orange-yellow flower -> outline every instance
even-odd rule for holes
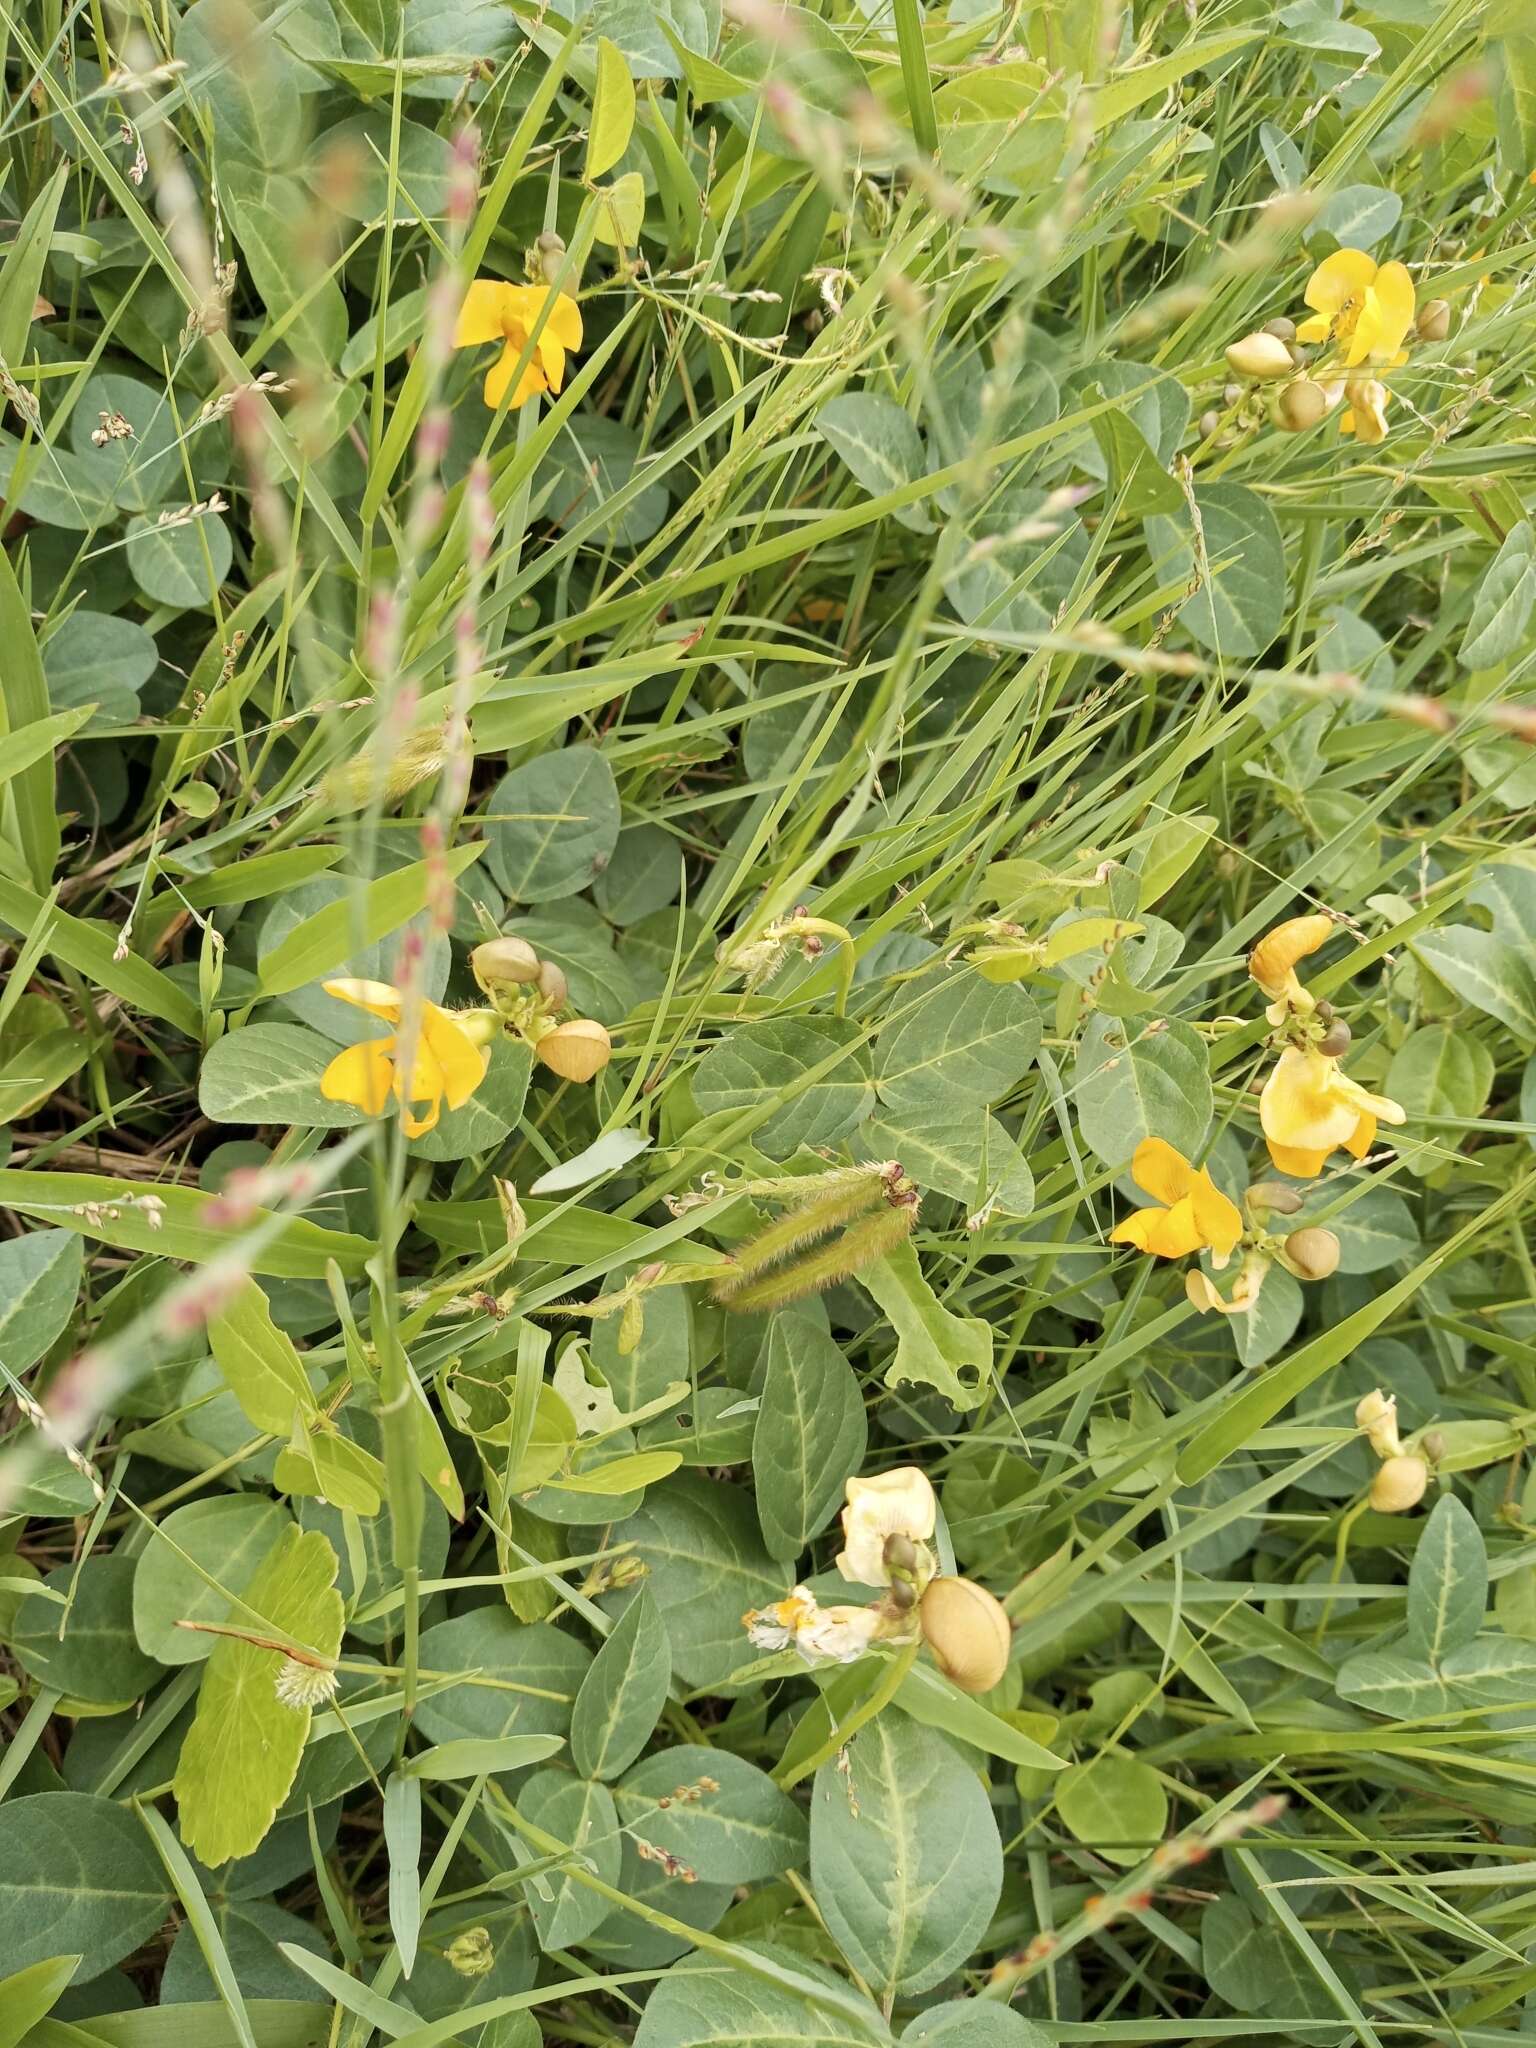
[[[1346,367],[1353,368],[1365,362],[1392,363],[1406,359],[1400,351],[1415,317],[1415,289],[1406,265],[1393,261],[1380,266],[1363,250],[1344,248],[1327,257],[1314,271],[1303,294],[1314,315],[1298,324],[1297,340],[1311,344],[1335,340],[1343,349]]]
[[[1209,1247],[1223,1263],[1242,1236],[1242,1218],[1235,1204],[1215,1186],[1206,1167],[1196,1168],[1168,1142],[1154,1136],[1141,1140],[1133,1155],[1130,1173],[1138,1186],[1165,1206],[1141,1208],[1118,1224],[1111,1234],[1111,1242],[1131,1244],[1155,1256],[1172,1259]]]
[[[1295,970],[1297,962],[1317,951],[1330,937],[1334,928],[1332,919],[1319,913],[1290,919],[1276,927],[1255,945],[1248,958],[1249,975],[1271,999],[1280,1002],[1288,1001],[1305,1008],[1311,1001]]]
[[[549,313],[509,400],[509,409],[516,410],[537,393],[559,393],[564,381],[567,353],[580,349],[583,338],[582,316],[576,302],[563,293],[553,293],[545,286],[515,285],[492,279],[477,279],[472,283],[459,314],[454,337],[455,348],[502,342],[502,352],[485,379],[484,398],[488,407],[498,409],[507,392],[518,363],[547,304]]]
[[[1343,1148],[1357,1159],[1363,1157],[1375,1140],[1378,1121],[1401,1124],[1407,1113],[1389,1098],[1375,1096],[1344,1074],[1339,1059],[1313,1049],[1290,1047],[1282,1052],[1260,1098],[1261,1124],[1275,1167],[1294,1176],[1310,1178],[1320,1173],[1334,1148]]]
[[[407,1136],[418,1137],[436,1127],[444,1104],[454,1110],[468,1101],[485,1077],[490,1054],[460,1019],[432,1002],[422,1002],[410,1075],[402,1073],[398,1033],[348,1046],[329,1063],[320,1082],[325,1099],[348,1103],[374,1118],[382,1113],[392,1094],[399,1103]],[[400,1023],[406,999],[398,989],[380,982],[348,978],[324,982],[326,993],[395,1025]],[[425,1114],[419,1116],[412,1105],[425,1104]]]

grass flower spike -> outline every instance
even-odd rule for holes
[[[502,353],[488,372],[484,387],[484,403],[494,410],[503,403],[519,360],[547,302],[550,309],[537,343],[508,402],[513,411],[537,393],[559,394],[564,381],[567,354],[581,349],[584,328],[578,305],[564,293],[554,294],[545,286],[516,285],[492,279],[477,279],[472,283],[459,314],[453,339],[456,349],[502,342]]]
[[[380,1116],[392,1094],[400,1104],[407,1136],[415,1138],[435,1128],[444,1105],[455,1110],[468,1101],[485,1077],[490,1054],[464,1020],[430,1002],[423,1002],[410,1075],[401,1073],[398,1033],[348,1046],[329,1063],[321,1079],[321,1092],[327,1100],[349,1103],[369,1116]],[[390,984],[351,978],[324,982],[326,993],[394,1025],[400,1024],[406,998]],[[427,1113],[419,1116],[412,1105],[425,1104]]]
[[[1283,1050],[1261,1094],[1260,1107],[1261,1123],[1273,1163],[1281,1171],[1306,1179],[1320,1174],[1331,1151],[1340,1147],[1359,1160],[1374,1143],[1378,1122],[1403,1123],[1406,1113],[1395,1101],[1372,1094],[1344,1074],[1339,1060],[1318,1050],[1291,1046]]]
[[[1345,367],[1353,369],[1367,362],[1392,364],[1403,359],[1403,345],[1415,318],[1415,291],[1408,268],[1398,261],[1379,265],[1366,252],[1345,248],[1324,260],[1314,271],[1303,294],[1314,315],[1298,324],[1297,339],[1310,345],[1333,340],[1342,349]]]
[[[1125,1218],[1111,1233],[1111,1242],[1128,1243],[1155,1256],[1172,1259],[1203,1249],[1211,1249],[1223,1264],[1242,1236],[1242,1218],[1236,1205],[1213,1184],[1208,1169],[1195,1167],[1174,1147],[1156,1136],[1143,1139],[1134,1152],[1130,1172],[1137,1185],[1163,1206],[1146,1207]]]

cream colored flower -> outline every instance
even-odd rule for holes
[[[905,1538],[914,1544],[929,1542],[935,1529],[937,1507],[932,1487],[922,1470],[906,1465],[867,1479],[853,1476],[846,1484],[847,1503],[841,1514],[845,1546],[835,1562],[842,1577],[858,1585],[883,1586],[891,1584],[891,1572],[885,1549],[891,1538]]]

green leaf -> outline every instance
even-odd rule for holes
[[[1507,1025],[1525,1043],[1536,1041],[1536,974],[1526,953],[1505,939],[1471,926],[1451,925],[1432,932],[1422,932],[1411,941],[1411,950],[1459,999]]]
[[[173,1896],[159,1861],[134,1815],[112,1800],[69,1791],[52,1791],[6,1801],[0,1808],[0,1948],[17,1971],[73,1951],[84,1957],[74,1975],[81,1982],[103,1974],[145,1942],[160,1927]]]
[[[222,515],[212,512],[172,520],[138,517],[129,524],[126,547],[127,560],[138,588],[153,604],[179,609],[212,609],[233,562],[233,540]]]
[[[691,1956],[664,1973],[647,2001],[634,2037],[634,2048],[720,2048],[724,2042],[759,2048],[866,2048],[892,2039],[875,2007],[869,2006],[867,2020],[837,2005],[816,2003],[792,1981],[769,1982],[738,1967],[706,1962]],[[818,1966],[786,1951],[783,1961],[797,1971],[820,1971]]]
[[[302,1025],[261,1021],[226,1033],[208,1051],[199,1074],[198,1099],[201,1112],[213,1122],[252,1125],[271,1123],[314,1129],[350,1128],[364,1121],[362,1112],[347,1103],[329,1101],[320,1093],[319,1078],[336,1053],[335,1043]]]
[[[77,1953],[43,1960],[0,1979],[0,2048],[17,2048],[36,2023],[49,2013],[85,1958]]]
[[[1340,1668],[1335,1685],[1340,1697],[1369,1710],[1399,1720],[1418,1720],[1450,1712],[1450,1695],[1442,1676],[1420,1658],[1401,1653],[1366,1651],[1349,1658]]]
[[[212,1652],[215,1636],[178,1627],[178,1621],[241,1622],[234,1596],[242,1595],[290,1519],[278,1504],[260,1495],[222,1495],[184,1505],[162,1519],[139,1554],[132,1590],[132,1627],[141,1650],[164,1665],[183,1665],[205,1660]]]
[[[551,1770],[536,1772],[518,1792],[518,1806],[527,1819],[572,1846],[589,1872],[611,1887],[619,1882],[623,1843],[613,1796],[606,1785],[573,1776],[568,1772]],[[526,1896],[538,1941],[546,1953],[566,1949],[584,1941],[611,1912],[611,1902],[567,1874],[556,1874],[547,1881],[547,1888],[530,1884]]]
[[[919,1662],[906,1673],[896,1694],[897,1703],[910,1718],[924,1726],[937,1728],[961,1743],[1022,1767],[1055,1772],[1065,1768],[1065,1760],[1041,1745],[976,1698],[960,1691],[939,1671]]]
[[[224,1636],[215,1643],[202,1679],[195,1718],[182,1747],[174,1782],[182,1840],[210,1867],[253,1852],[266,1835],[294,1780],[310,1729],[312,1707],[287,1703],[276,1691],[285,1653]],[[335,1588],[337,1557],[323,1534],[288,1527],[246,1586],[245,1607],[262,1619],[252,1630],[294,1642],[324,1660],[334,1660],[340,1649],[344,1620],[341,1596]]]
[[[420,1861],[422,1844],[422,1808],[420,1782],[416,1777],[395,1771],[385,1783],[382,1807],[383,1830],[389,1865],[388,1904],[390,1931],[399,1955],[402,1974],[408,1978],[414,1968],[421,1923]]]
[[[18,1376],[42,1359],[69,1325],[79,1292],[84,1258],[79,1237],[67,1230],[41,1228],[0,1242],[0,1362]]]
[[[945,1738],[917,1725],[898,1709],[888,1707],[852,1739],[845,1760],[832,1760],[817,1771],[811,1805],[811,1883],[817,1906],[848,1961],[878,1996],[912,1995],[940,1984],[971,1955],[997,1907],[1003,1872],[1001,1846],[989,1799],[979,1777]]]
[[[608,1780],[620,1776],[644,1747],[656,1725],[671,1683],[671,1650],[653,1591],[643,1581],[592,1662],[576,1697],[570,1729],[571,1759],[582,1776]]]
[[[172,1025],[192,1037],[201,1036],[201,1007],[167,976],[131,952],[119,960],[115,957],[121,931],[110,926],[73,917],[17,882],[0,875],[0,923],[26,937],[46,923],[46,951],[94,984],[118,996],[133,1008]],[[0,568],[0,633],[4,632],[4,570]],[[48,804],[53,807],[51,760],[47,769]],[[25,658],[7,672],[18,675],[25,669]]]
[[[522,1735],[487,1739],[466,1738],[438,1744],[407,1759],[402,1767],[407,1776],[438,1782],[464,1780],[487,1774],[520,1770],[548,1759],[564,1746],[562,1738],[555,1735]]]
[[[42,659],[50,701],[58,711],[97,706],[92,725],[124,725],[137,718],[139,693],[159,665],[159,651],[151,635],[132,621],[78,607],[64,620],[43,646]]]
[[[1407,1603],[1408,1640],[1411,1651],[1438,1664],[1447,1654],[1464,1646],[1479,1632],[1486,1604],[1488,1577],[1486,1548],[1478,1525],[1464,1505],[1452,1493],[1444,1493],[1433,1508],[1417,1543],[1409,1576]]]
[[[27,602],[8,554],[0,547],[0,641],[7,653],[0,679],[0,739],[24,733],[28,727],[47,719],[52,710],[43,663]],[[21,849],[34,885],[45,892],[50,886],[62,842],[51,753],[9,779],[9,799],[14,811]],[[28,891],[8,882],[0,896],[0,919],[10,922],[14,915],[12,903],[26,898]],[[53,208],[57,207],[63,167],[50,188]],[[29,914],[18,928],[24,935],[34,928],[36,914]],[[14,494],[6,487],[7,500]]]
[[[305,918],[260,961],[261,992],[269,996],[287,995],[338,969],[360,948],[374,946],[422,912],[442,866],[423,860],[386,875]],[[474,843],[451,849],[442,859],[450,878],[456,879],[485,852],[484,844]]]
[[[1103,1163],[1118,1170],[1126,1168],[1138,1142],[1150,1135],[1161,1137],[1192,1160],[1198,1158],[1212,1116],[1213,1098],[1206,1050],[1196,1031],[1183,1023],[1147,1028],[1096,1013],[1083,1034],[1074,1072],[1073,1093],[1083,1138]]]
[[[226,1381],[253,1428],[284,1440],[296,1422],[309,1423],[320,1413],[305,1370],[291,1339],[274,1325],[268,1297],[252,1281],[245,1280],[228,1305],[208,1324],[209,1343]]]
[[[1525,639],[1536,602],[1536,535],[1529,520],[1522,520],[1510,530],[1481,580],[1457,657],[1462,666],[1472,670],[1487,669],[1518,654]]]
[[[1145,518],[1158,514],[1178,515],[1184,505],[1183,493],[1133,419],[1125,411],[1113,410],[1098,414],[1089,425],[1106,464],[1106,482],[1109,493],[1119,499],[1127,517]],[[1082,395],[1092,404],[1105,395],[1101,387],[1089,382]]]
[[[771,1559],[762,1545],[753,1506],[738,1488],[682,1471],[615,1532],[618,1540],[633,1543],[635,1557],[648,1568],[647,1580],[670,1640],[674,1672],[689,1688],[706,1689],[726,1681],[736,1667],[757,1657],[742,1628],[742,1613],[782,1599],[790,1589],[790,1573]]]
[[[961,1113],[941,1114],[930,1122],[909,1110],[900,1119],[872,1118],[859,1130],[859,1151],[870,1158],[898,1158],[906,1174],[921,1187],[963,1202],[972,1214],[996,1210],[1011,1216],[1028,1216],[1034,1207],[1035,1180],[1017,1142],[998,1119],[975,1107]]]
[[[521,1626],[504,1607],[481,1607],[438,1623],[423,1632],[419,1644],[420,1668],[444,1676],[463,1674],[462,1682],[421,1702],[414,1724],[429,1741],[442,1744],[463,1739],[491,1740],[513,1735],[567,1736],[574,1700],[592,1659],[574,1639],[545,1622]]]
[[[635,88],[624,55],[606,36],[598,36],[596,74],[584,175],[589,184],[604,175],[626,152],[634,125],[636,106]]]
[[[1027,1073],[1041,1041],[1040,1017],[1029,995],[1016,985],[991,985],[965,966],[949,968],[946,978],[911,1006],[902,1005],[877,1039],[874,1078],[884,1113],[895,1122],[909,1115],[924,1121],[950,1105],[988,1106],[1004,1098]]]
[[[1242,27],[1193,38],[1169,55],[1139,65],[1120,68],[1113,79],[1092,92],[1091,115],[1094,131],[1098,134],[1115,125],[1148,100],[1162,97],[1168,89],[1194,70],[1215,65],[1252,42],[1264,32],[1258,27]]]
[[[1051,2048],[1051,2037],[1015,2010],[978,1996],[960,1999],[927,2008],[911,2021],[900,2037],[905,2048],[910,2044],[922,2044],[922,2048],[932,2048],[932,2044],[943,2044],[943,2048]]]
[[[580,525],[597,543],[614,547],[633,547],[652,537],[664,523],[670,502],[665,483],[647,480],[641,472],[645,451],[639,433],[621,420],[580,412],[546,453],[535,483],[545,497],[545,515],[566,530]],[[644,187],[639,172],[631,172],[603,191],[598,220],[598,239],[615,245],[638,231]]]
[[[771,1319],[762,1392],[753,1439],[752,1460],[757,1511],[767,1550],[774,1558],[793,1561],[830,1522],[842,1503],[846,1479],[858,1471],[864,1459],[868,1432],[860,1384],[838,1345],[806,1317],[776,1316]]]
[[[612,770],[602,754],[588,746],[572,746],[529,762],[505,775],[492,794],[483,818],[489,849],[488,864],[496,879],[513,901],[540,903],[568,896],[588,887],[612,856],[620,830],[620,806]]]
[[[772,1159],[785,1159],[802,1146],[827,1147],[838,1142],[861,1121],[873,1105],[868,1058],[859,1029],[849,1021],[829,1016],[772,1017],[738,1027],[711,1047],[692,1075],[693,1102],[702,1116],[767,1107],[770,1112],[753,1126],[753,1142]]]
[[[1536,1643],[1493,1633],[1478,1635],[1446,1655],[1439,1670],[1456,1703],[1488,1707],[1529,1707],[1536,1699]]]
[[[1487,46],[1495,77],[1499,150],[1505,172],[1527,177],[1536,171],[1536,34],[1515,32],[1504,34],[1497,43]],[[1512,30],[1519,17],[1511,16]]]
[[[1136,1758],[1106,1751],[1086,1763],[1075,1764],[1063,1773],[1055,1788],[1055,1803],[1062,1822],[1078,1841],[1112,1864],[1128,1867],[1143,1861],[1161,1841],[1168,1818],[1168,1795],[1155,1769]]]
[[[33,200],[0,266],[0,359],[13,371],[28,358],[35,303],[40,291],[61,201],[71,169],[67,161],[60,163]]]
[[[104,1705],[135,1701],[160,1674],[155,1661],[142,1652],[134,1636],[132,1613],[135,1560],[120,1554],[87,1557],[79,1566],[62,1565],[46,1576],[42,1586],[67,1601],[65,1607],[39,1593],[23,1599],[10,1632],[10,1647],[23,1668],[40,1684],[51,1687],[70,1698]]]
[[[886,1315],[897,1337],[896,1356],[884,1375],[886,1386],[921,1385],[935,1389],[955,1408],[964,1412],[978,1406],[992,1383],[993,1336],[991,1326],[982,1319],[957,1316],[944,1308],[922,1273],[915,1249],[907,1242],[860,1272],[856,1278]]]
[[[1394,1056],[1382,1092],[1402,1106],[1411,1121],[1427,1118],[1473,1118],[1479,1114],[1489,1099],[1495,1072],[1493,1057],[1479,1040],[1446,1024],[1425,1024],[1410,1034]]]
[[[220,179],[227,217],[270,321],[282,323],[285,349],[317,369],[329,370],[343,352],[348,330],[347,306],[334,276],[317,276],[309,248],[301,240],[303,224],[314,213],[309,194],[298,179],[226,164]]]
[[[144,1181],[107,1179],[101,1176],[0,1169],[0,1204],[117,1247],[200,1265],[238,1245],[239,1238],[222,1218],[214,1198],[172,1182],[148,1188]],[[374,1248],[366,1238],[324,1228],[302,1217],[291,1217],[248,1260],[252,1273],[291,1278],[323,1278],[331,1260],[348,1272],[356,1272]],[[153,1217],[137,1205],[148,1190],[164,1208]],[[256,1209],[248,1221],[256,1230],[274,1221],[270,1211]]]
[[[615,1786],[614,1798],[619,1818],[628,1831],[687,1865],[701,1881],[734,1885],[770,1878],[804,1863],[807,1844],[806,1821],[800,1809],[765,1772],[729,1752],[714,1748],[706,1757],[694,1744],[657,1751],[634,1766]],[[712,1780],[718,1789],[694,1789],[704,1776]]]
[[[1198,587],[1178,605],[1179,620],[1196,641],[1221,657],[1239,660],[1261,654],[1280,630],[1287,604],[1287,575],[1283,541],[1274,513],[1259,494],[1240,484],[1218,483],[1198,488],[1195,495],[1204,547],[1198,546],[1187,511],[1176,518],[1158,516],[1146,522],[1147,543],[1159,585],[1179,585],[1198,578]]]
[[[812,423],[868,494],[877,497],[925,474],[928,466],[921,437],[912,417],[890,397],[876,390],[841,394],[826,401],[813,416]],[[895,515],[900,523],[916,531],[928,531],[933,523],[926,505],[902,506]]]

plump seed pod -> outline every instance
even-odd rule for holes
[[[1291,375],[1294,367],[1289,350],[1284,342],[1274,335],[1261,331],[1247,335],[1230,345],[1225,352],[1227,363],[1236,375],[1256,381],[1263,381]]]
[[[562,237],[550,230],[539,234],[534,245],[535,262],[538,273],[546,283],[552,284],[559,275],[566,254],[566,245]]]
[[[1262,332],[1273,336],[1288,344],[1295,341],[1297,329],[1294,322],[1286,316],[1278,316],[1264,324]]]
[[[1451,322],[1451,308],[1446,300],[1436,299],[1425,302],[1419,310],[1416,322],[1416,334],[1422,342],[1439,342],[1448,338]]]
[[[1239,383],[1229,381],[1223,388],[1222,396],[1224,405],[1230,409],[1240,404],[1247,394],[1245,386]]]
[[[1246,1199],[1251,1210],[1263,1210],[1280,1215],[1290,1215],[1298,1213],[1304,1204],[1302,1196],[1282,1183],[1265,1181],[1250,1186]]]
[[[1214,408],[1202,413],[1198,422],[1198,430],[1202,439],[1208,440],[1219,431],[1222,423],[1222,413]]]
[[[1406,1512],[1421,1501],[1427,1488],[1429,1473],[1427,1463],[1418,1456],[1407,1454],[1387,1458],[1379,1468],[1370,1488],[1369,1505],[1378,1512],[1390,1514]]]
[[[561,968],[553,962],[547,960],[540,962],[536,978],[540,996],[549,1009],[558,1009],[564,1006],[569,998],[567,977]]]
[[[1336,1235],[1327,1229],[1311,1226],[1288,1235],[1284,1242],[1287,1263],[1298,1276],[1306,1280],[1319,1281],[1328,1277],[1338,1269],[1341,1246]]]
[[[1344,1019],[1335,1017],[1318,1043],[1317,1050],[1328,1056],[1338,1058],[1348,1051],[1352,1038],[1351,1028]]]
[[[959,1689],[971,1693],[984,1693],[999,1683],[1007,1667],[1011,1637],[1010,1623],[1000,1603],[980,1585],[963,1577],[940,1577],[931,1582],[923,1596],[919,1611],[923,1635],[943,1671]]]
[[[579,1018],[558,1025],[539,1040],[534,1050],[539,1060],[563,1080],[589,1082],[607,1065],[611,1056],[611,1040],[605,1028],[595,1020]]]
[[[1286,431],[1296,432],[1305,431],[1319,424],[1328,411],[1327,397],[1321,387],[1308,379],[1298,379],[1281,390],[1275,405],[1276,424]]]
[[[526,984],[535,980],[540,973],[540,960],[534,948],[521,938],[501,937],[475,946],[470,955],[470,964],[477,982],[488,992],[502,986]]]

